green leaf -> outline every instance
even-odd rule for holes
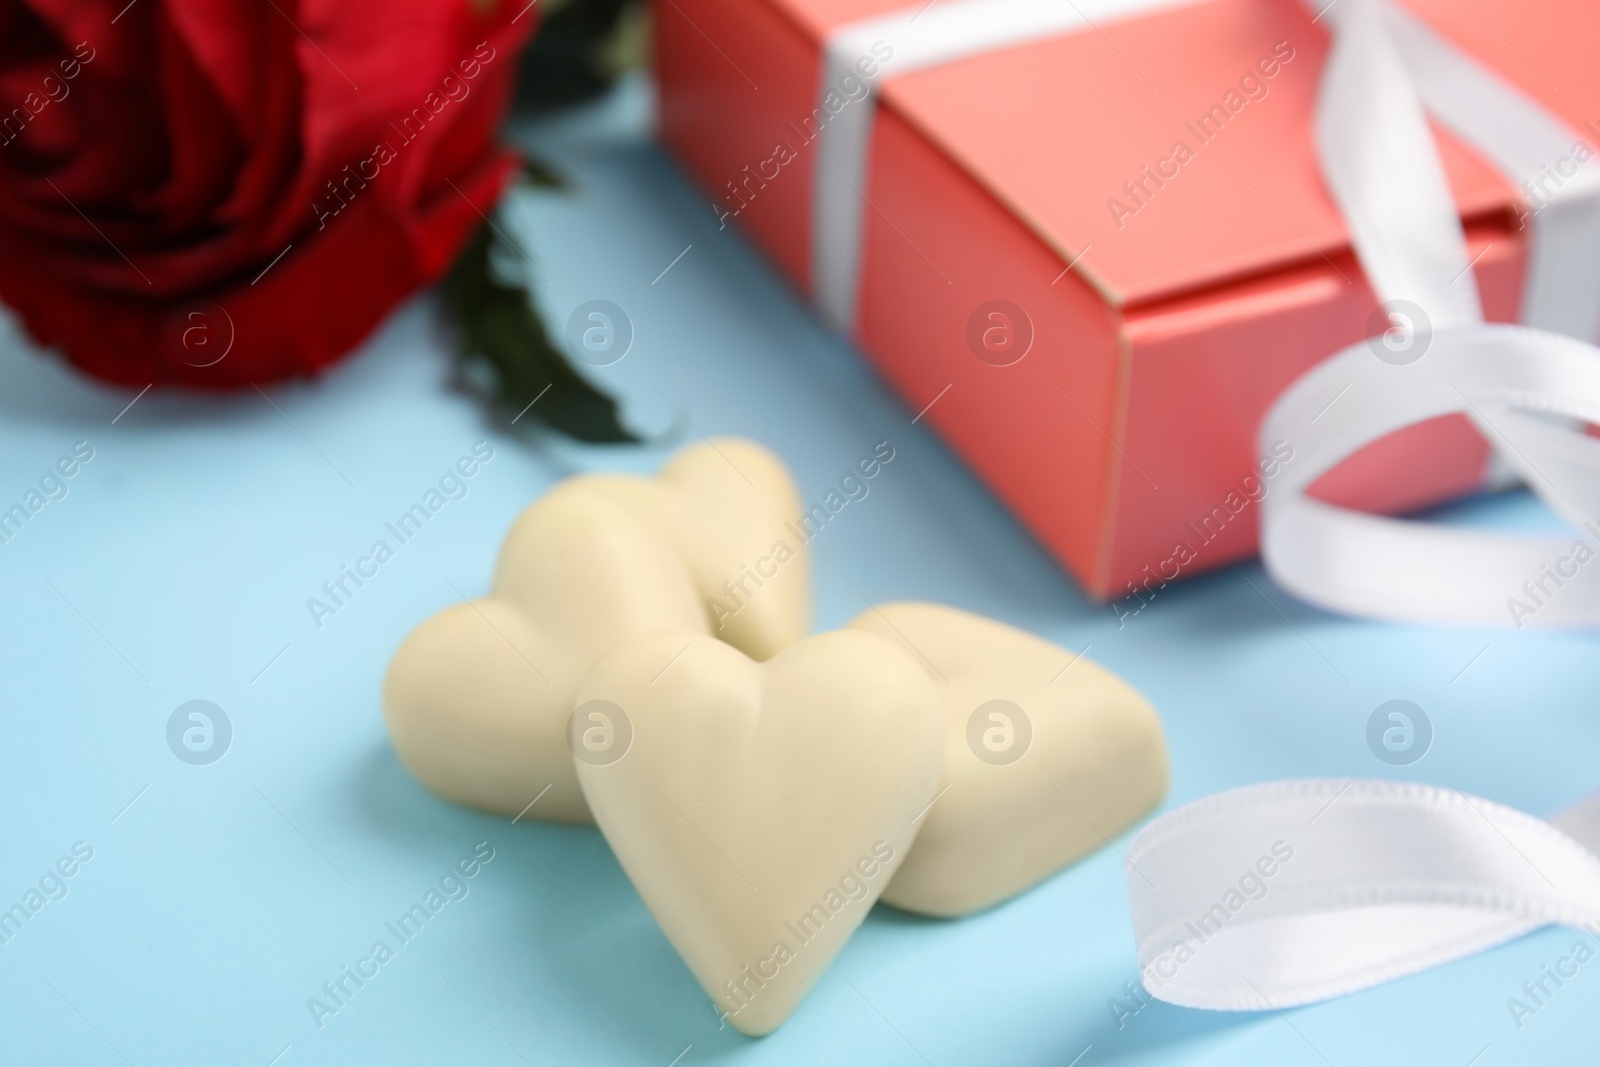
[[[521,185],[531,188],[562,190],[569,188],[569,183],[560,173],[543,161],[530,153],[524,151],[519,153],[518,160],[520,164],[518,180]]]
[[[487,222],[476,232],[455,265],[444,286],[445,301],[457,328],[459,361],[490,371],[494,404],[520,421],[536,422],[581,441],[592,443],[636,443],[640,439],[620,423],[617,401],[594,388],[571,367],[562,353],[551,343],[524,286],[506,284],[495,277],[491,265],[492,250],[504,240],[494,225]]]
[[[568,0],[545,11],[539,30],[520,64],[514,106],[518,112],[540,112],[594,99],[606,93],[623,70],[642,63],[645,52],[645,5],[635,0]]]

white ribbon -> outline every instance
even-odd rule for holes
[[[1599,794],[1548,823],[1490,800],[1428,785],[1372,780],[1310,779],[1262,784],[1215,794],[1157,818],[1136,836],[1125,853],[1133,923],[1144,984],[1153,996],[1179,1005],[1220,1010],[1280,1009],[1338,996],[1471,955],[1550,923],[1578,926],[1600,924]]]
[[[1340,509],[1305,495],[1316,480],[1362,447],[1407,426],[1452,413],[1468,416],[1512,470],[1551,507],[1600,543],[1600,443],[1574,432],[1574,423],[1600,423],[1600,353],[1590,345],[1600,327],[1600,161],[1562,178],[1554,192],[1538,182],[1581,138],[1534,101],[1387,0],[1306,0],[1335,31],[1318,106],[1317,138],[1324,174],[1370,284],[1381,300],[1410,302],[1390,315],[1391,329],[1316,366],[1281,396],[1264,421],[1260,441],[1293,443],[1297,459],[1263,507],[1263,558],[1274,577],[1294,593],[1335,610],[1393,618],[1498,625],[1600,623],[1600,567],[1593,547],[1567,538],[1525,537],[1430,526]],[[1250,787],[1208,797],[1153,821],[1130,843],[1127,870],[1139,959],[1148,991],[1173,1003],[1216,1009],[1282,1008],[1344,994],[1472,954],[1547,924],[1600,924],[1600,793],[1548,823],[1483,798],[1410,782],[1303,780]],[[950,0],[844,26],[827,43],[821,78],[824,95],[880,39],[894,47],[889,76],[1187,0]],[[1424,113],[1430,113],[1544,202],[1533,216],[1522,326],[1485,324],[1464,237]],[[813,294],[830,322],[847,331],[854,325],[873,103],[870,94],[833,115],[818,149],[813,248]]]
[[[1279,398],[1263,423],[1260,443],[1292,442],[1299,463],[1262,512],[1262,555],[1271,574],[1290,591],[1335,610],[1401,619],[1507,625],[1600,623],[1600,570],[1587,543],[1446,528],[1353,512],[1306,496],[1314,480],[1364,446],[1406,426],[1447,414],[1465,414],[1539,498],[1600,543],[1600,444],[1574,431],[1574,423],[1600,423],[1600,353],[1592,345],[1600,296],[1600,167],[1570,177],[1535,217],[1523,326],[1485,325],[1462,232],[1423,108],[1522,182],[1571,150],[1578,135],[1412,17],[1380,0],[1333,0],[1333,40],[1318,101],[1317,138],[1324,177],[1343,214],[1368,281],[1381,300],[1409,302],[1390,316],[1403,337],[1354,345],[1307,373]],[[1228,1010],[1283,1008],[1338,996],[1474,954],[1547,924],[1600,927],[1600,793],[1547,823],[1491,801],[1417,783],[1305,780],[1250,787],[1204,798],[1150,823],[1129,846],[1127,867],[1136,943],[1147,989],[1158,998],[1194,1007]]]
[[[1333,610],[1403,620],[1500,626],[1600,624],[1600,567],[1587,567],[1600,537],[1600,443],[1578,431],[1583,422],[1600,423],[1600,354],[1588,343],[1600,323],[1600,162],[1576,171],[1533,218],[1533,241],[1522,328],[1485,325],[1463,236],[1423,107],[1520,181],[1538,179],[1551,162],[1570,155],[1580,136],[1493,73],[1445,42],[1419,21],[1380,0],[1337,0],[1327,15],[1335,34],[1319,97],[1316,137],[1325,179],[1345,219],[1365,274],[1381,301],[1402,302],[1391,335],[1349,347],[1306,374],[1277,400],[1260,430],[1261,447],[1286,441],[1295,447],[1295,469],[1262,508],[1262,557],[1273,578],[1298,596]],[[1588,535],[1582,547],[1571,537],[1523,537],[1448,528],[1350,511],[1306,496],[1311,483],[1364,446],[1408,425],[1455,412],[1467,416],[1530,490]]]
[[[1345,218],[1365,274],[1381,300],[1410,302],[1391,316],[1400,336],[1351,346],[1302,377],[1275,404],[1262,427],[1260,442],[1295,444],[1296,467],[1263,509],[1263,558],[1274,577],[1296,594],[1336,610],[1402,619],[1499,625],[1600,623],[1600,567],[1584,569],[1595,552],[1568,539],[1514,536],[1432,526],[1353,512],[1306,496],[1314,480],[1366,445],[1404,427],[1446,414],[1465,414],[1537,495],[1600,543],[1600,444],[1573,431],[1573,422],[1600,422],[1600,354],[1593,346],[1600,286],[1600,184],[1597,167],[1570,179],[1536,216],[1523,326],[1485,325],[1461,229],[1423,107],[1520,181],[1569,152],[1578,136],[1514,89],[1383,0],[1335,0],[1329,14],[1335,35],[1319,97],[1317,139],[1325,179]],[[1207,797],[1151,822],[1125,854],[1135,935],[1145,986],[1155,997],[1188,1006],[1225,1010],[1278,1009],[1338,996],[1471,955],[1549,923],[1600,928],[1600,793],[1548,823],[1491,801],[1419,783],[1305,780],[1249,787]]]
[[[1281,396],[1262,425],[1260,444],[1291,443],[1298,458],[1283,488],[1262,502],[1262,557],[1274,579],[1301,598],[1343,612],[1403,620],[1500,626],[1600,624],[1600,567],[1584,567],[1600,546],[1600,442],[1574,431],[1600,418],[1594,351],[1539,330],[1591,341],[1600,329],[1600,160],[1550,181],[1549,170],[1581,141],[1580,135],[1503,79],[1386,0],[1306,0],[1336,32],[1318,107],[1318,144],[1327,183],[1342,211],[1367,278],[1382,302],[1406,302],[1380,340],[1351,347],[1320,364]],[[1595,541],[1576,551],[1573,538],[1524,538],[1435,527],[1337,508],[1305,494],[1315,480],[1369,443],[1416,422],[1457,412],[1468,417],[1494,446],[1500,464]],[[948,0],[844,25],[831,34],[823,51],[822,100],[882,41],[893,48],[880,79],[1194,0]],[[1465,242],[1424,109],[1544,201],[1531,220],[1530,260],[1523,301],[1525,332],[1485,326]],[[819,139],[813,210],[813,294],[826,320],[847,333],[855,322],[876,86],[867,78],[865,96],[834,113]]]
[[[1600,540],[1600,443],[1528,413],[1541,412],[1600,422],[1600,353],[1585,343],[1521,326],[1483,325],[1439,330],[1424,358],[1408,366],[1386,366],[1364,342],[1317,366],[1279,398],[1263,426],[1261,442],[1291,441],[1296,463],[1284,468],[1279,491],[1264,499],[1262,554],[1276,581],[1300,597],[1335,610],[1398,619],[1497,625],[1593,624],[1600,620],[1600,564],[1589,547],[1576,552],[1574,537],[1528,536],[1452,528],[1346,510],[1305,496],[1306,488],[1361,447],[1396,430],[1443,414],[1465,413],[1547,504]]]
[[[1196,0],[936,0],[836,28],[824,44],[819,108],[828,113],[822,102],[862,60],[874,60],[871,46],[881,41],[893,50],[878,81],[976,55],[1064,33],[1082,32],[1103,19],[1123,18]],[[844,333],[852,332],[856,319],[869,149],[876,111],[876,83],[861,78],[867,85],[867,96],[844,106],[823,128],[816,156],[812,227],[812,297],[827,323]]]

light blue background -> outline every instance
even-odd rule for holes
[[[872,600],[926,597],[992,615],[1088,653],[1144,690],[1165,715],[1175,769],[1169,806],[1230,786],[1296,775],[1416,777],[1548,815],[1600,781],[1595,637],[1383,626],[1327,616],[1289,599],[1252,564],[1174,586],[1120,630],[1108,609],[1093,605],[844,344],[820,327],[747,242],[728,229],[640,128],[647,98],[635,91],[597,113],[528,130],[529,138],[578,181],[571,192],[518,194],[516,233],[545,274],[538,295],[555,332],[582,301],[603,296],[627,308],[638,334],[630,356],[594,377],[626,400],[631,418],[668,439],[642,450],[525,441],[454,387],[431,300],[401,309],[352,360],[319,382],[215,399],[148,394],[112,424],[134,393],[90,384],[12,336],[0,344],[0,503],[8,506],[80,439],[96,457],[0,554],[0,812],[0,907],[11,904],[80,839],[95,855],[0,953],[0,1062],[50,1064],[333,1064],[374,1063],[701,1064],[1102,1064],[1500,1064],[1593,1060],[1600,962],[1592,962],[1519,1031],[1505,1003],[1580,936],[1552,929],[1437,971],[1289,1014],[1208,1014],[1153,1003],[1118,1029],[1106,1004],[1136,973],[1120,858],[1108,849],[1019,899],[973,919],[932,923],[878,907],[785,1028],[760,1042],[719,1029],[703,995],[651,920],[597,832],[486,817],[433,799],[396,764],[381,722],[378,684],[396,643],[425,616],[486,587],[498,541],[515,514],[554,480],[586,468],[649,471],[694,431],[677,424],[668,398],[703,432],[758,437],[788,461],[807,500],[816,498],[879,439],[893,442],[897,458],[816,542],[818,626],[838,626]],[[480,438],[494,443],[495,459],[334,617],[315,627],[304,604]],[[383,929],[480,840],[496,850],[465,899],[449,905],[319,1031],[305,1002],[388,933]],[[1366,749],[1365,720],[1390,698],[1415,700],[1434,722],[1433,750],[1413,768],[1389,769]],[[165,747],[165,721],[180,702],[215,700],[233,719],[232,750],[211,767],[185,766]],[[1523,497],[1459,508],[1463,521],[1520,524],[1544,521]]]

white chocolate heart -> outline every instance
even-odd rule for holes
[[[660,633],[622,643],[598,661],[580,687],[573,719],[579,779],[593,814],[631,881],[693,973],[734,1027],[751,1036],[771,1032],[789,1015],[865,916],[903,859],[915,833],[914,821],[937,790],[943,752],[943,715],[933,683],[919,662],[893,644],[870,634],[840,631],[804,639],[761,664],[726,644],[694,632]]]
[[[883,896],[885,902],[916,913],[952,917],[986,908],[1025,890],[1105,844],[1159,804],[1168,784],[1167,752],[1159,717],[1141,694],[1112,673],[1065,649],[993,620],[936,604],[896,603],[862,613],[847,628],[877,634],[913,651],[935,680],[947,718],[943,791],[922,821],[914,847]]]
[[[565,735],[575,692],[589,666],[620,639],[664,629],[706,630],[705,612],[675,547],[631,508],[572,479],[560,485],[520,514],[502,546],[490,597],[456,605],[427,620],[404,641],[391,662],[384,686],[385,719],[400,761],[430,790],[449,800],[508,815],[582,824],[592,821],[577,782]]]
[[[630,505],[665,532],[679,548],[703,602],[714,634],[756,659],[766,659],[809,633],[812,611],[810,551],[791,524],[801,513],[800,497],[787,470],[772,452],[747,439],[721,438],[680,450],[653,479],[617,474],[587,475],[575,481],[611,494]]]

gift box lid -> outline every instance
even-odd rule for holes
[[[1197,0],[1122,18],[1091,17],[1081,29],[895,76],[893,58],[883,63],[878,100],[929,140],[1024,223],[1112,305],[1125,309],[1312,260],[1335,260],[1349,249],[1348,234],[1320,178],[1312,136],[1314,108],[1328,37],[1299,0]],[[1600,68],[1589,55],[1596,34],[1578,30],[1585,21],[1600,24],[1600,10],[1567,4],[1562,14],[1516,0],[1410,0],[1406,6],[1577,130],[1600,118]],[[1494,166],[1436,126],[1442,157],[1464,221],[1517,211],[1523,196]],[[838,26],[905,7],[896,0],[773,0],[780,10],[819,45]]]

